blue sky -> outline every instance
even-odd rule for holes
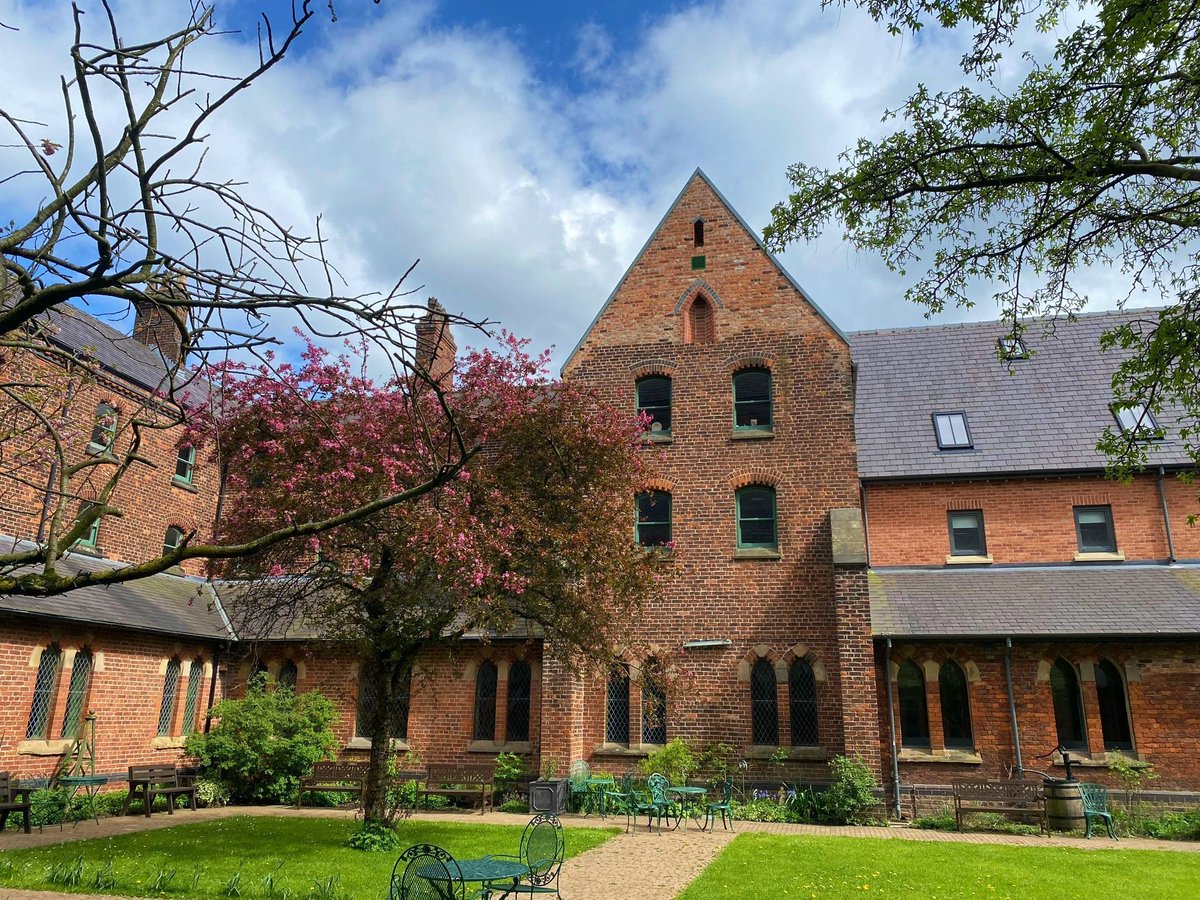
[[[902,102],[920,81],[935,88],[958,85],[965,36],[932,29],[920,42],[890,35],[863,12],[784,0],[713,0],[703,3],[492,3],[481,0],[335,0],[340,21],[333,25],[319,0],[316,21],[293,55],[214,123],[206,166],[211,177],[247,181],[246,194],[303,230],[320,215],[334,257],[353,292],[385,289],[418,257],[414,286],[467,316],[497,320],[540,346],[554,345],[561,363],[692,171],[700,165],[756,230],[787,192],[786,167],[796,161],[829,165],[860,136],[882,134],[881,112]],[[921,310],[902,300],[905,283],[869,255],[856,253],[835,234],[785,252],[781,262],[845,330],[921,323]],[[0,21],[20,27],[20,33],[0,32],[0,75],[9,109],[46,124],[51,139],[64,133],[55,74],[65,67],[70,5],[60,0],[0,0]],[[256,11],[284,12],[291,4],[280,0],[217,0],[218,22],[246,33],[213,38],[192,58],[220,70],[239,71],[255,61],[250,38]],[[186,17],[188,0],[114,0],[131,37],[162,33]],[[974,311],[948,311],[939,321],[995,316],[986,293]],[[0,185],[0,207],[37,202]]]

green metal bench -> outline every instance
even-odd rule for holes
[[[1080,783],[1079,788],[1084,807],[1085,827],[1085,837],[1090,839],[1093,818],[1103,820],[1106,826],[1108,836],[1114,840],[1119,840],[1115,831],[1112,814],[1108,811],[1107,794],[1107,788],[1101,785],[1092,783]]]

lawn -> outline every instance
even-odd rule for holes
[[[789,837],[760,834],[739,835],[690,887],[679,900],[759,900],[763,898],[860,898],[874,896],[920,898],[1013,898],[1017,900],[1058,900],[1099,897],[1194,898],[1200,895],[1200,855],[1182,852],[1066,849],[831,837]]]
[[[343,844],[356,823],[343,819],[241,816],[224,820],[172,827],[160,830],[0,853],[0,886],[88,893],[199,898],[271,898],[285,900],[384,897],[392,867],[400,851],[371,853],[352,850]],[[422,842],[437,844],[461,859],[518,851],[523,826],[473,825],[412,819],[398,827],[403,847]],[[566,853],[569,857],[597,846],[616,833],[616,829],[571,828],[566,830]],[[82,877],[73,877],[82,858]]]

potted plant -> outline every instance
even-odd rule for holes
[[[549,756],[542,759],[539,778],[530,783],[529,798],[531,812],[560,815],[567,810],[568,782],[566,778],[556,778],[558,765],[557,759]]]

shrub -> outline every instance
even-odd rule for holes
[[[858,757],[837,756],[829,763],[834,780],[820,798],[820,809],[822,820],[830,824],[869,824],[872,820],[871,812],[877,804],[876,792],[878,786],[869,768]]]
[[[665,775],[673,785],[683,784],[698,767],[689,744],[682,738],[677,737],[658,750],[650,754],[641,764],[642,773],[648,775],[657,773]]]
[[[524,765],[520,756],[514,753],[501,753],[497,755],[493,774],[494,790],[497,794],[506,792],[513,787],[517,779],[524,771]]]
[[[206,807],[222,807],[228,804],[229,798],[229,790],[221,781],[211,778],[200,778],[195,781],[196,794],[199,805]]]
[[[277,689],[270,691],[250,691],[245,698],[221,701],[212,708],[215,723],[208,734],[193,734],[187,739],[186,752],[198,758],[202,775],[226,784],[233,801],[259,803],[288,802],[294,799],[300,776],[307,775],[316,761],[332,757],[336,742],[331,727],[336,715],[334,705],[317,691],[296,695],[290,689]]]
[[[802,821],[799,815],[789,805],[780,803],[772,797],[757,797],[744,803],[733,801],[731,807],[735,819],[747,821],[798,823]]]
[[[393,827],[382,822],[376,821],[368,821],[363,823],[361,827],[351,835],[347,842],[350,847],[357,850],[369,852],[390,852],[398,849],[401,840]]]
[[[510,797],[503,802],[498,808],[500,812],[515,813],[525,813],[529,812],[529,803],[524,799],[517,797]]]
[[[938,814],[916,817],[912,819],[910,823],[911,827],[919,829],[947,831],[952,831],[956,830],[957,825],[954,813],[947,808],[943,808]]]
[[[1158,816],[1134,817],[1117,810],[1117,821],[1122,831],[1128,834],[1166,840],[1200,840],[1200,809],[1193,809],[1186,812],[1168,812]]]

